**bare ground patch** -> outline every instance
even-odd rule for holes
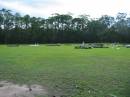
[[[33,85],[27,86],[29,85],[22,85],[14,84],[10,82],[4,81],[0,81],[0,97],[31,97],[44,96],[48,94],[47,92],[42,86],[38,85]]]

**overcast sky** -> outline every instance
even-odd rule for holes
[[[18,12],[24,15],[24,14],[28,14],[32,16],[43,17],[47,18],[45,17],[51,16],[51,14],[56,13],[65,14],[70,12],[74,14],[75,15],[85,14],[89,15],[94,18],[97,18],[101,16],[101,15],[105,15],[105,14],[109,15],[114,16],[119,12],[124,12],[128,14],[130,14],[130,0],[0,0],[0,8],[4,8],[14,10],[12,11]]]

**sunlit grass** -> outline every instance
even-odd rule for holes
[[[28,84],[37,83],[46,86],[50,92],[58,93],[61,94],[66,95],[70,95],[76,97],[129,97],[130,95],[130,49],[128,48],[122,47],[119,49],[114,48],[80,49],[74,49],[73,45],[51,46],[42,45],[37,47],[32,47],[28,45],[22,45],[18,47],[9,47],[5,45],[1,45],[0,48],[0,80],[6,80],[21,84],[24,83]]]

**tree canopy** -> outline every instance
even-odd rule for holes
[[[130,41],[130,17],[128,17],[126,13],[118,13],[116,17],[112,17],[107,15],[104,15],[99,18],[95,19],[91,19],[89,15],[79,15],[78,17],[74,17],[70,14],[60,14],[56,13],[46,19],[45,18],[37,17],[32,17],[28,15],[22,16],[18,13],[15,13],[10,10],[4,9],[4,8],[0,10],[0,43],[2,44],[6,44],[25,43],[23,44],[30,43],[78,43],[83,41],[88,42],[114,42],[129,43]]]

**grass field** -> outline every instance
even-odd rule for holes
[[[35,47],[27,45],[22,45],[18,47],[9,47],[5,45],[0,45],[0,79],[1,81],[5,80],[16,83],[21,84],[39,84],[45,86],[51,94],[58,95],[65,95],[61,97],[130,97],[130,50],[129,48],[121,47],[120,49],[112,48],[105,48],[83,49],[74,49],[74,45],[51,46],[41,45],[37,47]]]

